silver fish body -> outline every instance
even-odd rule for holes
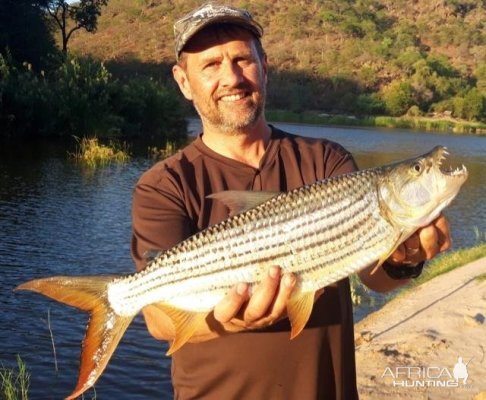
[[[57,277],[38,279],[20,285],[17,289],[34,291],[92,313],[83,344],[78,384],[67,399],[74,399],[94,384],[103,371],[133,317],[146,306],[154,305],[167,314],[174,324],[175,336],[168,353],[173,353],[188,341],[215,306],[236,283],[245,282],[254,285],[258,284],[271,266],[278,265],[286,272],[293,272],[297,277],[297,284],[287,304],[287,314],[291,324],[291,338],[297,336],[304,327],[311,313],[316,291],[370,265],[376,270],[403,241],[419,228],[432,222],[454,198],[467,178],[467,168],[442,171],[441,164],[447,153],[444,147],[436,147],[430,152],[414,159],[328,179],[285,193],[224,192],[210,196],[228,205],[233,216],[192,236],[154,258],[143,271],[124,277]]]
[[[272,265],[278,265],[286,272],[294,272],[298,277],[297,291],[314,292],[367,266],[392,250],[401,233],[381,214],[380,201],[377,190],[383,170],[377,168],[322,181],[274,197],[252,209],[236,215],[193,236],[154,259],[143,271],[109,284],[108,295],[115,311],[120,314],[134,314],[148,304],[163,302],[186,310],[198,312],[211,310],[237,282],[257,284]]]

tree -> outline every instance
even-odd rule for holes
[[[412,100],[413,91],[412,87],[409,82],[405,81],[393,81],[385,90],[383,98],[385,105],[386,110],[393,116],[399,116],[405,114],[408,109],[413,105],[413,98]]]
[[[68,42],[72,34],[79,29],[84,29],[88,32],[94,32],[97,28],[97,20],[101,13],[101,8],[107,4],[108,0],[81,0],[75,3],[71,3],[61,0],[44,0],[42,6],[45,11],[51,16],[55,23],[60,29],[62,37],[62,51],[66,56]],[[73,24],[69,24],[67,20],[72,20]]]
[[[51,34],[52,30],[46,20],[44,11],[40,10],[38,2],[34,0],[0,0],[0,53],[7,54],[17,63],[21,63],[26,62],[33,65],[34,69],[38,70],[44,67],[43,62],[48,54],[52,54],[56,52],[56,46]]]
[[[484,118],[485,114],[485,105],[486,103],[485,98],[477,88],[473,88],[467,92],[464,98],[463,114],[465,118],[469,120],[478,119]]]

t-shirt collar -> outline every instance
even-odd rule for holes
[[[255,168],[240,161],[227,157],[216,152],[209,147],[203,142],[202,138],[203,132],[199,133],[194,143],[197,149],[207,156],[226,165],[237,168],[246,168],[254,170],[263,170],[274,161],[278,149],[278,145],[281,139],[280,131],[270,124],[271,134],[269,142],[261,159],[259,168]]]

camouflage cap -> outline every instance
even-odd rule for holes
[[[263,34],[263,29],[259,23],[254,20],[252,16],[248,11],[230,6],[211,3],[207,3],[192,11],[174,23],[175,46],[176,58],[179,61],[179,56],[184,47],[193,36],[202,29],[207,26],[216,23],[226,23],[238,25],[250,31],[259,39]]]

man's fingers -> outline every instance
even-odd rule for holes
[[[276,295],[279,287],[281,275],[279,267],[271,267],[268,272],[267,276],[257,285],[253,293],[243,314],[243,320],[248,323],[255,321],[265,316],[269,308],[274,301]]]
[[[248,284],[244,283],[239,283],[229,291],[229,292],[222,301],[217,304],[214,309],[214,318],[218,321],[222,323],[228,322],[235,317],[240,310],[242,306],[248,299],[249,295]]]
[[[435,227],[437,228],[438,240],[440,251],[444,251],[449,249],[451,247],[452,243],[450,232],[450,226],[448,220],[441,214],[434,222]]]
[[[394,262],[399,263],[403,262],[406,258],[406,251],[405,244],[402,243],[402,244],[398,246],[398,248],[394,251],[390,257],[390,259]]]
[[[290,297],[296,282],[296,277],[292,274],[285,274],[282,278],[279,286],[278,293],[272,306],[271,305],[270,313],[268,316],[267,324],[271,324],[277,320],[283,315],[286,310],[287,303]]]
[[[435,225],[431,224],[423,228],[419,231],[419,235],[422,248],[426,259],[429,260],[435,256],[439,251],[440,247],[438,241],[438,233]]]
[[[404,243],[405,247],[405,251],[408,253],[416,252],[416,251],[420,250],[421,244],[419,235],[417,233],[413,233]]]

